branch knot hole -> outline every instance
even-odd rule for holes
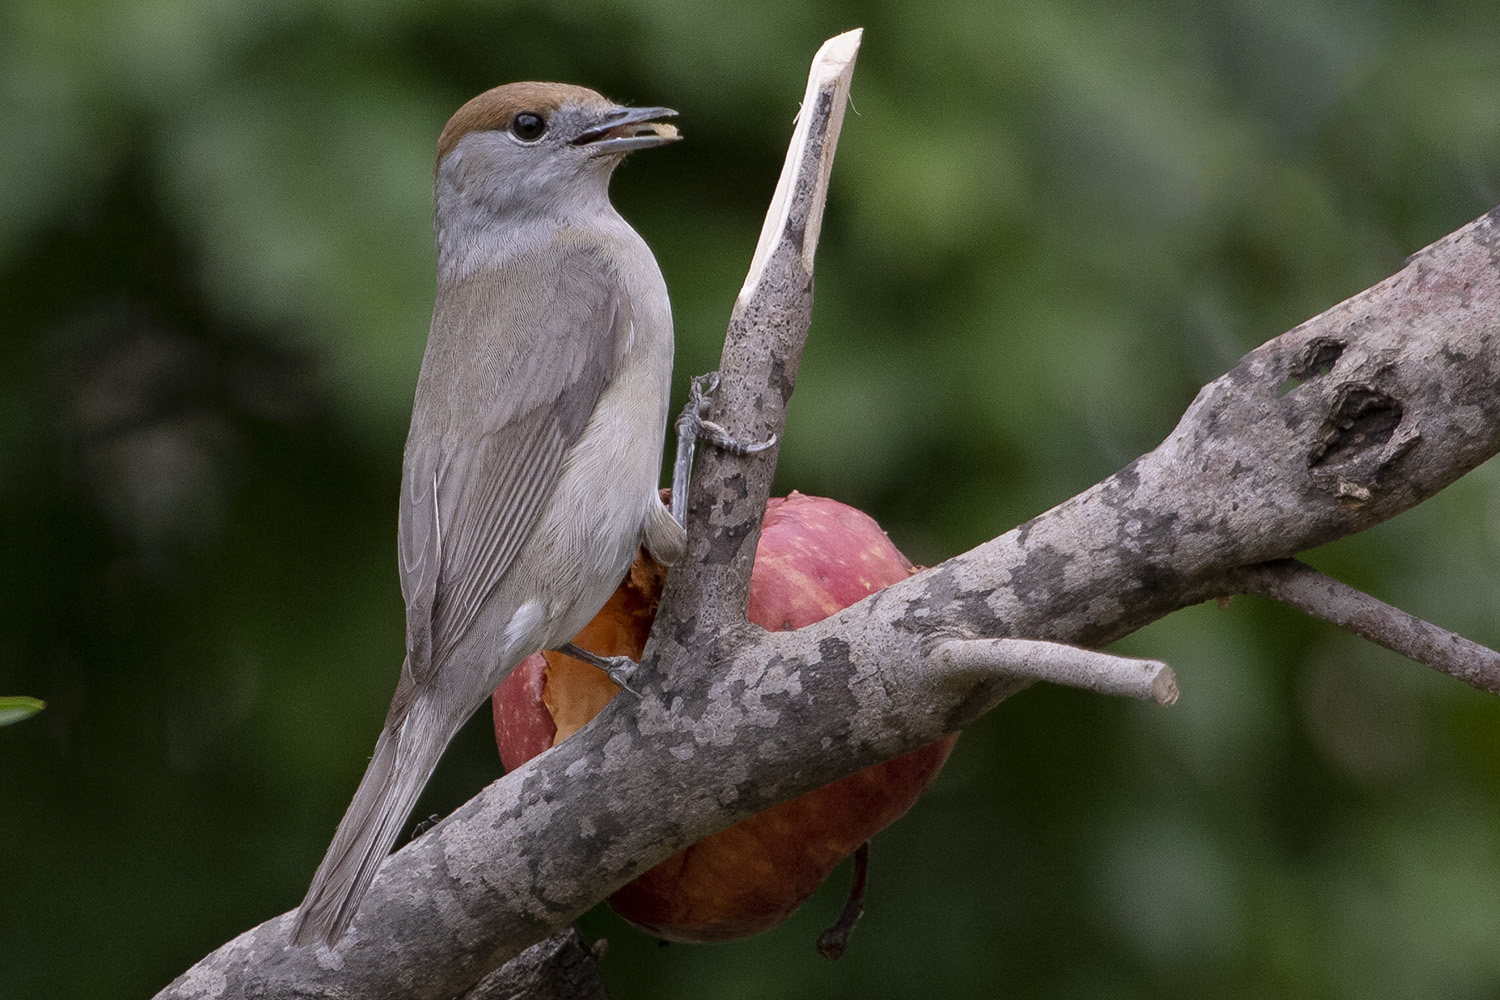
[[[1307,381],[1331,373],[1347,345],[1343,340],[1318,336],[1305,345],[1300,357],[1289,370],[1286,378],[1277,389],[1277,397],[1281,398]]]
[[[1382,446],[1392,438],[1403,417],[1403,405],[1390,395],[1370,385],[1350,384],[1341,387],[1336,394],[1331,411],[1320,429],[1317,441],[1308,459],[1309,468],[1352,461],[1363,451]]]

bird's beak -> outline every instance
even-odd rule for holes
[[[669,124],[654,122],[655,118],[674,116],[678,113],[670,108],[658,107],[635,108],[617,107],[604,113],[596,124],[571,141],[573,145],[587,146],[593,155],[622,154],[635,150],[668,144],[681,138],[676,128]]]

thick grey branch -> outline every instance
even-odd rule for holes
[[[1023,636],[1090,645],[1105,644],[1177,608],[1225,592],[1239,567],[1266,562],[1368,527],[1430,496],[1500,449],[1500,213],[1492,213],[1417,255],[1401,273],[1259,348],[1202,391],[1164,444],[1095,487],[986,544],[895,585],[824,621],[792,633],[766,633],[748,626],[726,628],[692,650],[697,665],[664,672],[640,702],[617,700],[587,728],[495,785],[387,862],[351,933],[335,954],[287,949],[284,917],[247,932],[183,976],[164,996],[452,996],[507,957],[564,925],[630,878],[683,846],[750,813],[926,743],[972,720],[1029,681],[943,668],[931,650],[949,640]]]

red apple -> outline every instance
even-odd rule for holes
[[[905,813],[943,766],[957,734],[912,753],[876,766],[766,810],[686,848],[614,893],[610,902],[628,921],[661,938],[690,942],[721,941],[757,934],[783,921],[815,891],[837,865],[874,834]],[[748,618],[772,631],[803,627],[915,572],[871,518],[845,504],[797,494],[769,501],[752,574]],[[618,688],[599,671],[550,651],[527,659],[494,693],[494,712],[502,761],[509,770],[572,734],[598,712]],[[649,632],[666,570],[642,553],[617,592],[574,642],[599,654],[639,657]]]

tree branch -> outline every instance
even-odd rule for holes
[[[720,384],[708,417],[744,441],[777,440],[777,446],[751,456],[738,456],[713,447],[704,449],[688,497],[686,562],[694,571],[672,573],[667,582],[658,621],[665,615],[678,631],[691,621],[694,632],[679,647],[696,648],[727,624],[745,622],[750,575],[790,399],[811,320],[813,293],[813,262],[833,161],[862,33],[859,28],[826,41],[814,58],[793,138],[746,278],[733,309],[719,368]],[[648,670],[656,663],[649,648],[642,666]],[[654,638],[667,632],[657,627]]]
[[[1500,653],[1411,615],[1294,560],[1283,560],[1258,566],[1245,567],[1230,575],[1229,581],[1237,592],[1257,595],[1282,603],[1345,629],[1368,640],[1492,694],[1500,694]]]
[[[1233,590],[1244,570],[1369,527],[1424,500],[1500,450],[1500,217],[1494,211],[1414,256],[1400,273],[1249,353],[1234,369],[1204,388],[1163,444],[1104,481],[1019,527],[804,629],[771,634],[744,623],[744,590],[774,459],[707,454],[692,492],[688,561],[673,570],[642,669],[643,699],[617,699],[581,732],[502,779],[386,862],[349,935],[335,950],[288,948],[286,915],[246,932],[184,974],[161,997],[455,997],[521,950],[565,925],[628,880],[688,844],[761,809],[918,747],[969,723],[1031,680],[954,657],[952,642],[1024,637],[1091,646],[1106,644],[1178,608]],[[843,92],[836,87],[805,103],[801,120],[819,169],[788,168],[779,235],[732,319],[713,420],[749,438],[780,432],[801,352],[811,291],[810,252],[820,214],[805,203],[825,181]]]
[[[577,931],[570,927],[529,947],[461,995],[461,1000],[520,1000],[529,996],[549,1000],[609,1000],[597,965],[604,949],[598,945],[591,949],[585,947]]]

